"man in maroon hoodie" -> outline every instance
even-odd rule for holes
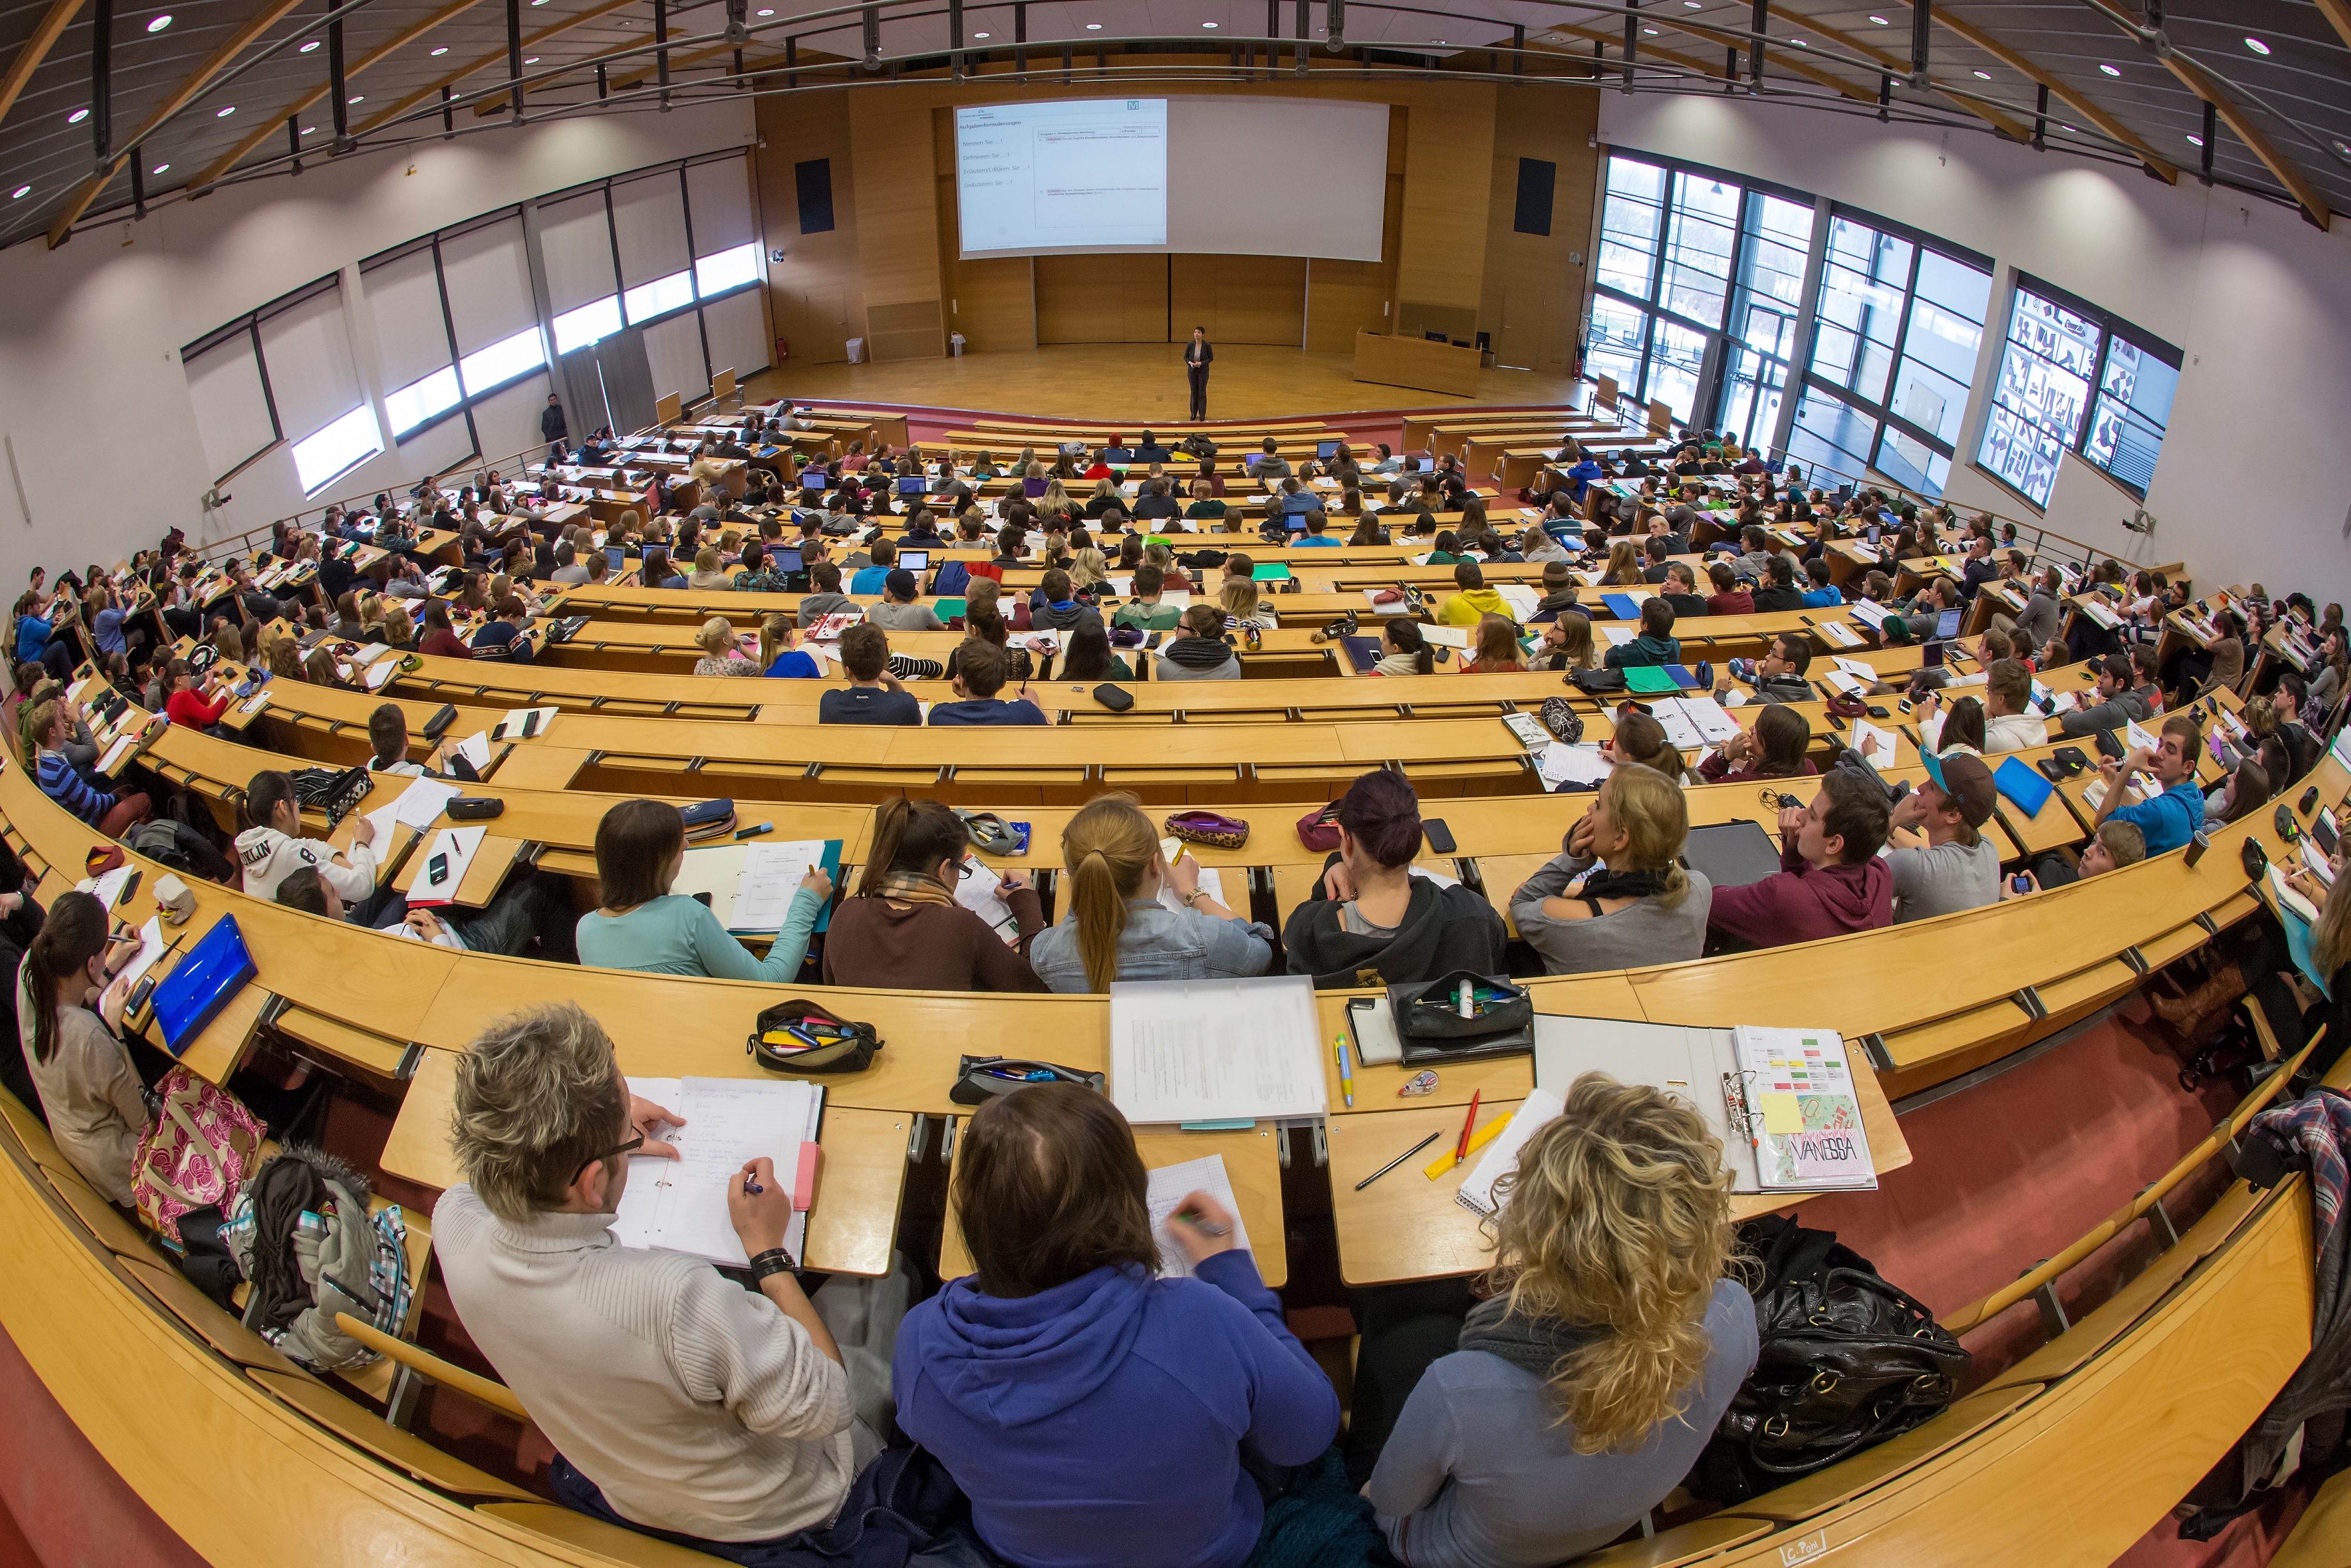
[[[1783,809],[1780,823],[1783,841],[1782,870],[1745,887],[1716,888],[1708,923],[1709,939],[1726,939],[1746,948],[1763,948],[1888,925],[1893,920],[1893,874],[1877,852],[1887,837],[1890,810],[1880,786],[1856,773],[1836,768],[1826,774],[1810,807]]]

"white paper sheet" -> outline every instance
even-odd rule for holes
[[[1456,1201],[1481,1215],[1491,1215],[1497,1210],[1492,1189],[1497,1179],[1515,1170],[1522,1148],[1537,1131],[1563,1112],[1563,1103],[1557,1094],[1540,1087],[1531,1089],[1511,1115],[1510,1122],[1481,1152],[1457,1193]]]
[[[1614,765],[1596,745],[1572,745],[1554,741],[1543,751],[1539,767],[1545,782],[1555,787],[1563,783],[1598,784],[1606,779]]]
[[[1862,644],[1863,639],[1845,622],[1830,621],[1818,623],[1817,630],[1835,645],[1845,647],[1856,647]]]
[[[1679,709],[1707,745],[1719,745],[1736,737],[1740,731],[1740,727],[1729,716],[1721,704],[1710,696],[1692,695],[1678,699]]]
[[[366,668],[362,677],[367,689],[371,692],[380,691],[390,683],[398,669],[398,661],[381,660]]]
[[[1111,1087],[1113,1101],[1133,1124],[1156,1124],[1319,1115],[1327,1110],[1322,1052],[1311,979],[1288,976],[1256,979],[1114,983],[1111,988]]]
[[[1198,888],[1211,900],[1228,908],[1233,907],[1226,899],[1219,868],[1204,867],[1199,870]],[[1162,887],[1158,901],[1172,911],[1183,913],[1186,906],[1171,885]]]
[[[1431,645],[1449,647],[1465,651],[1471,646],[1471,629],[1468,627],[1436,624],[1424,624],[1421,629],[1424,640]]]
[[[613,1234],[622,1246],[674,1249],[740,1267],[749,1261],[727,1216],[726,1183],[740,1180],[741,1166],[758,1156],[776,1160],[781,1178],[796,1162],[798,1145],[816,1137],[822,1095],[820,1087],[799,1080],[656,1079],[630,1078],[631,1092],[684,1117],[687,1124],[662,1134],[679,1150],[680,1159],[632,1155],[629,1184],[614,1218]],[[786,1234],[786,1248],[804,1259],[806,1214],[796,1211]]]
[[[1899,739],[1897,736],[1865,720],[1853,720],[1852,746],[1878,769],[1889,769],[1899,766]]]
[[[136,987],[140,980],[163,955],[166,950],[160,917],[151,917],[139,931],[141,946],[139,951],[120,971],[120,977],[126,982],[126,991]]]
[[[1017,944],[1019,936],[1017,918],[998,894],[999,874],[967,852],[962,866],[955,894],[956,902],[980,916],[1009,946]]]
[[[765,933],[780,931],[802,878],[825,857],[825,841],[786,841],[772,842],[750,841],[736,879],[732,911],[726,921],[729,931]]]
[[[133,734],[124,736],[115,740],[100,759],[96,771],[111,777],[136,745],[137,736]]]
[[[1167,1222],[1183,1200],[1195,1191],[1206,1192],[1234,1216],[1231,1240],[1236,1249],[1249,1250],[1250,1245],[1222,1155],[1212,1155],[1148,1171],[1146,1199],[1154,1236],[1159,1246],[1164,1277],[1191,1278],[1194,1272],[1188,1259],[1168,1232]]]
[[[419,778],[413,780],[393,803],[392,809],[396,821],[422,831],[431,827],[439,818],[447,801],[462,794],[461,788],[427,778]]]
[[[488,768],[491,757],[491,743],[487,731],[478,731],[457,743],[455,754],[465,758],[478,774]]]
[[[411,905],[437,904],[452,902],[487,832],[486,826],[445,828],[436,832],[422,852],[421,869],[408,896]],[[443,874],[435,878],[431,866],[436,856],[446,857]]]

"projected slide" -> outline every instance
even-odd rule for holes
[[[1167,104],[1165,99],[1101,99],[958,108],[956,120],[958,197],[962,251],[966,256],[1126,246],[1156,246],[1167,244]]]

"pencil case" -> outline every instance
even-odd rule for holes
[[[1403,1061],[1405,1065],[1531,1051],[1533,1042],[1531,995],[1505,977],[1460,968],[1429,981],[1387,988]],[[1467,985],[1474,998],[1472,1016],[1462,1018],[1458,1003],[1460,988]]]
[[[965,1055],[960,1058],[957,1080],[948,1093],[952,1103],[976,1106],[1031,1082],[1070,1082],[1102,1093],[1106,1076],[1100,1072],[1088,1072],[1034,1059]]]
[[[747,1051],[762,1069],[796,1074],[858,1072],[867,1068],[884,1043],[873,1025],[844,1019],[809,999],[793,999],[760,1010],[747,1042]]]

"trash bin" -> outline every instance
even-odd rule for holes
[[[865,339],[862,337],[852,337],[847,340],[846,350],[848,362],[854,364],[865,362]]]
[[[965,351],[967,340],[964,335],[957,331],[950,335],[951,356],[961,357]]]

